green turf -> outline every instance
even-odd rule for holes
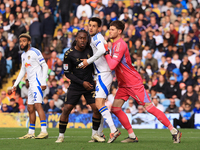
[[[58,129],[54,128],[48,129],[49,134],[49,138],[41,140],[36,139],[20,140],[16,138],[23,135],[29,130],[26,128],[0,128],[0,150],[91,150],[97,150],[95,149],[104,150],[129,150],[127,149],[136,150],[179,150],[177,149],[184,150],[186,149],[191,150],[200,150],[200,130],[188,129],[181,129],[183,136],[180,144],[173,144],[173,143],[169,130],[164,130],[156,129],[158,130],[150,129],[146,129],[134,130],[139,140],[139,143],[120,143],[120,141],[127,137],[127,132],[123,129],[119,129],[122,133],[115,142],[110,144],[106,143],[88,143],[91,133],[91,129],[67,129],[65,135],[65,141],[62,143],[54,143],[58,135]],[[106,137],[108,141],[109,129],[105,129],[104,132]],[[40,130],[38,127],[36,130],[36,135],[39,134]]]

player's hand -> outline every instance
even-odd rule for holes
[[[87,90],[92,90],[93,89],[93,85],[86,81],[83,82],[83,87]]]
[[[103,54],[106,55],[110,53],[110,52],[108,48],[108,45],[106,40],[104,41],[104,45],[106,52]]]
[[[41,86],[42,91],[44,91],[46,88],[46,86]]]
[[[78,66],[78,67],[83,69],[87,67],[89,64],[87,63],[87,59],[79,59],[82,61]]]
[[[182,122],[184,123],[188,121],[184,118],[182,118]]]
[[[16,91],[16,87],[14,85],[12,88],[12,92],[15,92]]]

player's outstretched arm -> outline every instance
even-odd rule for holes
[[[116,60],[111,58],[112,57],[108,54],[106,55],[105,56],[105,57],[110,69],[113,70],[115,69],[119,62],[119,61]]]
[[[91,64],[92,63],[100,57],[106,52],[104,45],[105,44],[101,42],[103,41],[99,41],[96,45],[97,49],[98,49],[96,53],[91,57],[88,59],[81,59],[82,61],[83,62],[79,64],[80,69],[81,68],[84,68]]]
[[[25,67],[23,64],[22,62],[22,64],[19,75],[18,76],[12,88],[14,90],[16,90],[16,87],[24,76],[26,72]]]

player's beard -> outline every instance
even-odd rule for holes
[[[20,49],[26,51],[27,51],[28,47],[28,45],[29,44],[26,44],[23,49],[20,45]]]

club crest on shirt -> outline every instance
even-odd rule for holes
[[[30,59],[30,56],[28,56],[28,59]]]
[[[63,64],[63,66],[64,70],[68,70],[68,64]]]
[[[90,58],[90,54],[87,54],[87,57]]]

